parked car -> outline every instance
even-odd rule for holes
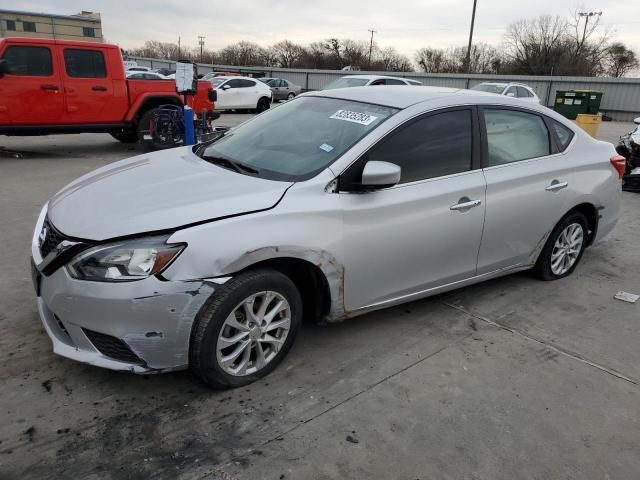
[[[617,152],[626,159],[626,167],[625,176],[623,179],[623,190],[636,192],[640,192],[640,117],[636,117],[633,121],[637,126],[630,132],[620,137],[620,141],[616,147]]]
[[[241,76],[241,75],[237,73],[227,72],[210,72],[205,74],[202,78],[204,80],[210,81],[215,78],[220,77]]]
[[[151,68],[150,67],[138,66],[133,66],[126,68],[126,72],[147,72],[151,71]]]
[[[144,72],[130,71],[132,72],[127,72],[126,79],[133,80],[167,80],[168,78],[161,74],[149,71],[150,72]]]
[[[486,92],[521,99],[519,100],[535,103],[541,103],[539,98],[533,89],[527,85],[519,83],[484,82],[472,87],[471,90]]]
[[[215,77],[210,80],[217,92],[216,107],[221,110],[240,109],[254,109],[259,112],[269,109],[272,99],[272,91],[266,84],[254,78],[238,76],[226,77],[220,77]]]
[[[262,77],[264,78],[257,78],[271,88],[274,101],[287,100],[292,100],[293,98],[301,93],[301,87],[287,80],[278,78]]]
[[[148,132],[151,118],[159,106],[164,104],[183,105],[183,98],[176,93],[175,83],[168,82],[136,80],[131,82],[126,78],[121,52],[118,46],[101,43],[57,40],[38,38],[1,38],[0,43],[0,135],[43,135],[61,133],[104,132],[123,142],[134,142],[143,138]],[[195,112],[205,111],[208,116],[213,114],[215,93],[209,82],[199,82],[197,94],[188,100]]]
[[[155,69],[151,70],[151,71],[162,75],[166,77],[172,75],[176,76],[175,75],[176,71],[175,69],[165,68],[157,68],[159,69]]]
[[[618,221],[624,160],[610,143],[595,140],[562,116],[541,106],[466,90],[391,87],[382,89],[362,88],[306,93],[227,132],[216,141],[147,154],[102,167],[63,187],[42,209],[34,231],[31,253],[40,316],[56,353],[92,365],[141,373],[190,368],[211,386],[235,387],[250,383],[272,371],[291,348],[303,318],[336,321],[530,268],[543,280],[557,280],[572,274],[587,247],[607,235]]]
[[[404,78],[378,75],[348,75],[333,81],[321,89],[324,90],[352,87],[363,86],[396,85],[407,85],[416,86],[423,85],[418,81]]]

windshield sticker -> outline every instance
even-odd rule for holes
[[[334,147],[328,144],[324,143],[318,147],[320,148],[320,149],[328,153],[329,152],[331,152],[334,148]]]
[[[375,121],[378,117],[362,113],[345,110],[339,110],[330,117],[331,119],[335,119],[347,121],[364,125],[369,125]]]

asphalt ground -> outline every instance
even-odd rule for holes
[[[618,289],[640,294],[640,195],[624,192],[622,218],[613,233],[588,250],[573,276],[554,282],[540,282],[524,272],[335,324],[305,326],[288,357],[269,377],[243,389],[212,392],[187,371],[163,375],[139,376],[91,367],[55,356],[38,318],[28,264],[31,233],[42,203],[71,180],[102,165],[140,153],[137,147],[119,143],[106,134],[0,138],[0,238],[6,254],[0,257],[0,479],[175,479],[486,479],[636,479],[640,469],[640,306],[613,299]],[[609,142],[631,129],[631,124],[603,123],[598,135]],[[232,125],[251,117],[247,114],[224,114],[217,124]]]

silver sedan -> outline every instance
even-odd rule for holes
[[[287,100],[291,100],[301,93],[301,87],[285,79],[267,77],[259,79],[268,85],[272,91],[274,101]]]
[[[519,271],[532,270],[541,280],[559,280],[574,272],[586,248],[610,233],[618,219],[625,162],[609,143],[597,141],[549,109],[513,99],[464,90],[423,87],[353,88],[306,93],[233,129],[211,143],[146,154],[103,167],[70,183],[43,207],[32,240],[33,274],[41,319],[57,354],[97,366],[140,373],[190,368],[212,387],[235,387],[252,382],[273,370],[290,350],[303,319],[336,321]]]

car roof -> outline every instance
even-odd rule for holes
[[[531,89],[533,88],[528,85],[523,83],[515,82],[482,82],[479,84],[487,85],[505,86],[504,87],[515,85],[513,86],[522,86]]]
[[[386,86],[382,88],[373,88],[369,86],[357,87],[313,91],[302,94],[301,96],[310,96],[343,99],[403,109],[415,104],[437,99],[451,98],[451,104],[487,104],[496,102],[496,98],[500,99],[500,104],[522,106],[521,100],[479,91],[443,87],[425,86],[417,86],[410,88],[403,86]]]
[[[399,77],[380,75],[368,75],[365,74],[361,75],[349,75],[341,77],[339,78],[359,78],[371,80],[378,79],[391,79],[402,80],[406,80],[405,78]]]

